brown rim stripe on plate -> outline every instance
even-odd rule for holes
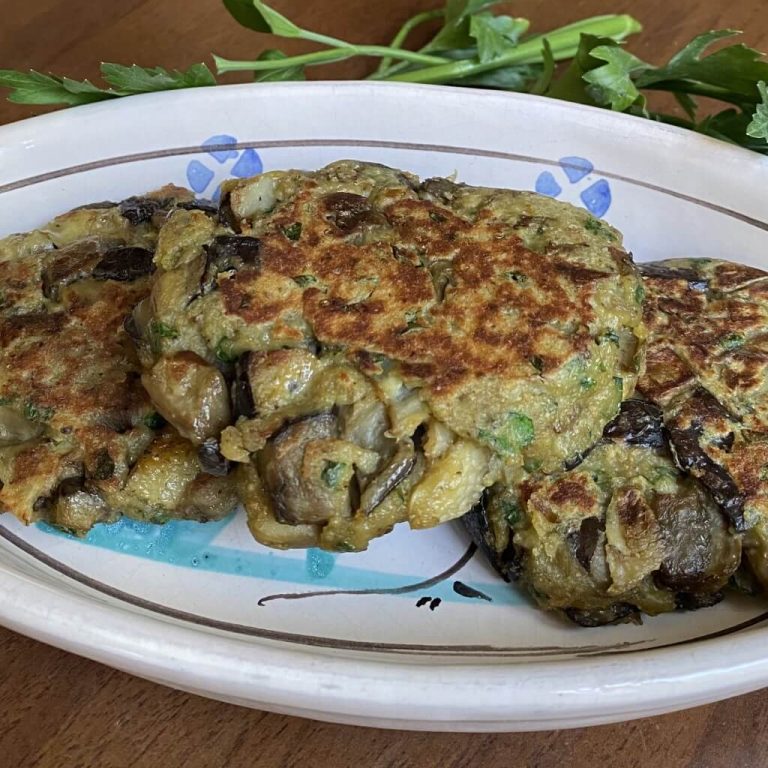
[[[506,658],[542,658],[553,656],[597,657],[676,647],[734,634],[768,621],[768,611],[732,626],[690,639],[654,646],[653,639],[633,642],[627,641],[609,646],[592,645],[571,647],[546,646],[530,647],[497,647],[485,645],[434,645],[395,643],[380,643],[288,633],[222,621],[165,606],[125,592],[83,574],[40,550],[0,524],[0,537],[42,564],[84,586],[120,601],[163,617],[229,633],[304,646],[399,655],[433,655],[442,657],[481,658],[495,657]]]
[[[0,185],[0,194],[20,189],[51,180],[102,168],[154,159],[229,150],[305,147],[351,147],[395,149],[472,156],[559,167],[559,161],[531,156],[492,150],[406,142],[345,139],[310,139],[302,140],[251,141],[219,145],[178,147],[118,156],[63,168]],[[754,218],[735,210],[647,182],[616,173],[595,168],[593,173],[670,196],[727,216],[768,232],[768,222]]]

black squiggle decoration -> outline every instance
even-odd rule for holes
[[[458,594],[464,597],[474,599],[479,599],[492,602],[492,598],[479,590],[467,585],[460,581],[454,581],[453,586],[453,591]]]
[[[462,557],[446,570],[431,578],[420,582],[395,588],[348,590],[326,590],[297,593],[279,593],[263,597],[258,601],[257,606],[263,606],[268,602],[276,600],[294,600],[315,597],[345,594],[350,595],[381,594],[398,595],[429,588],[445,580],[460,570],[467,564],[477,551],[476,545],[472,542]]]

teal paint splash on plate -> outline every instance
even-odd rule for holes
[[[50,535],[65,538],[75,544],[94,547],[165,564],[221,574],[294,584],[300,592],[304,586],[313,590],[337,590],[394,589],[419,582],[435,574],[398,574],[353,567],[345,564],[343,560],[354,559],[355,555],[336,555],[315,549],[308,549],[304,559],[286,556],[278,551],[264,549],[245,550],[214,545],[212,541],[234,520],[232,516],[221,521],[205,523],[189,521],[175,521],[159,525],[122,518],[113,524],[96,524],[85,537],[78,538],[41,522],[36,527]],[[472,585],[490,596],[495,604],[511,605],[523,602],[522,596],[514,589],[500,580],[496,583],[477,583],[472,579]],[[458,573],[448,579],[425,590],[398,595],[410,601],[424,594],[440,598],[445,602],[471,602],[453,591],[452,584]],[[449,567],[453,562],[447,558],[443,568]]]

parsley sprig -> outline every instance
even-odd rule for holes
[[[698,35],[664,65],[654,67],[623,48],[624,41],[642,28],[632,16],[615,14],[592,17],[543,34],[531,34],[528,20],[495,13],[491,10],[501,0],[447,0],[442,8],[420,12],[407,20],[388,45],[357,44],[302,28],[260,0],[222,0],[225,7],[242,26],[280,38],[305,40],[321,48],[292,57],[273,47],[265,50],[253,60],[231,60],[214,54],[216,73],[249,72],[256,81],[304,80],[307,69],[356,57],[379,59],[368,80],[458,85],[533,93],[609,109],[685,127],[768,155],[768,63],[760,53],[740,43],[723,44],[739,33],[733,30],[717,30]],[[10,90],[9,99],[17,103],[72,106],[148,92],[217,85],[217,78],[202,62],[183,71],[105,63],[101,67],[103,86],[34,71],[0,70],[0,87]],[[425,24],[437,25],[431,40],[417,50],[406,47],[413,31]],[[672,93],[680,106],[679,113],[657,111],[652,107],[654,92]],[[700,98],[719,101],[724,107],[702,114]],[[566,68],[558,70],[557,63],[568,61]]]

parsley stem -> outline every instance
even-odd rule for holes
[[[507,66],[538,63],[542,60],[542,49],[544,39],[549,42],[554,60],[561,60],[576,56],[582,34],[589,34],[620,41],[642,29],[641,24],[629,15],[605,15],[594,17],[562,27],[551,32],[529,38],[508,53],[481,64],[477,59],[453,61],[432,67],[424,68],[393,75],[387,79],[395,81],[439,84],[462,78],[485,73]]]
[[[682,80],[667,80],[649,84],[643,84],[642,79],[638,82],[638,87],[644,90],[656,90],[675,93],[686,93],[691,95],[702,96],[715,99],[741,107],[754,103],[754,100],[750,100],[747,96],[716,86],[705,83]]]
[[[444,64],[446,60],[439,57],[406,50],[392,49],[386,46],[358,45],[349,44],[342,47],[336,47],[326,50],[279,59],[269,60],[230,60],[214,55],[214,60],[219,74],[241,71],[265,71],[300,66],[308,66],[331,63],[344,60],[358,56],[377,57],[387,57],[427,65]]]
[[[444,12],[441,8],[436,10],[426,11],[415,15],[406,21],[392,40],[389,47],[393,49],[401,49],[412,31],[419,26],[433,20],[444,17]],[[379,75],[383,74],[392,65],[392,56],[386,56],[381,61],[374,74]]]

